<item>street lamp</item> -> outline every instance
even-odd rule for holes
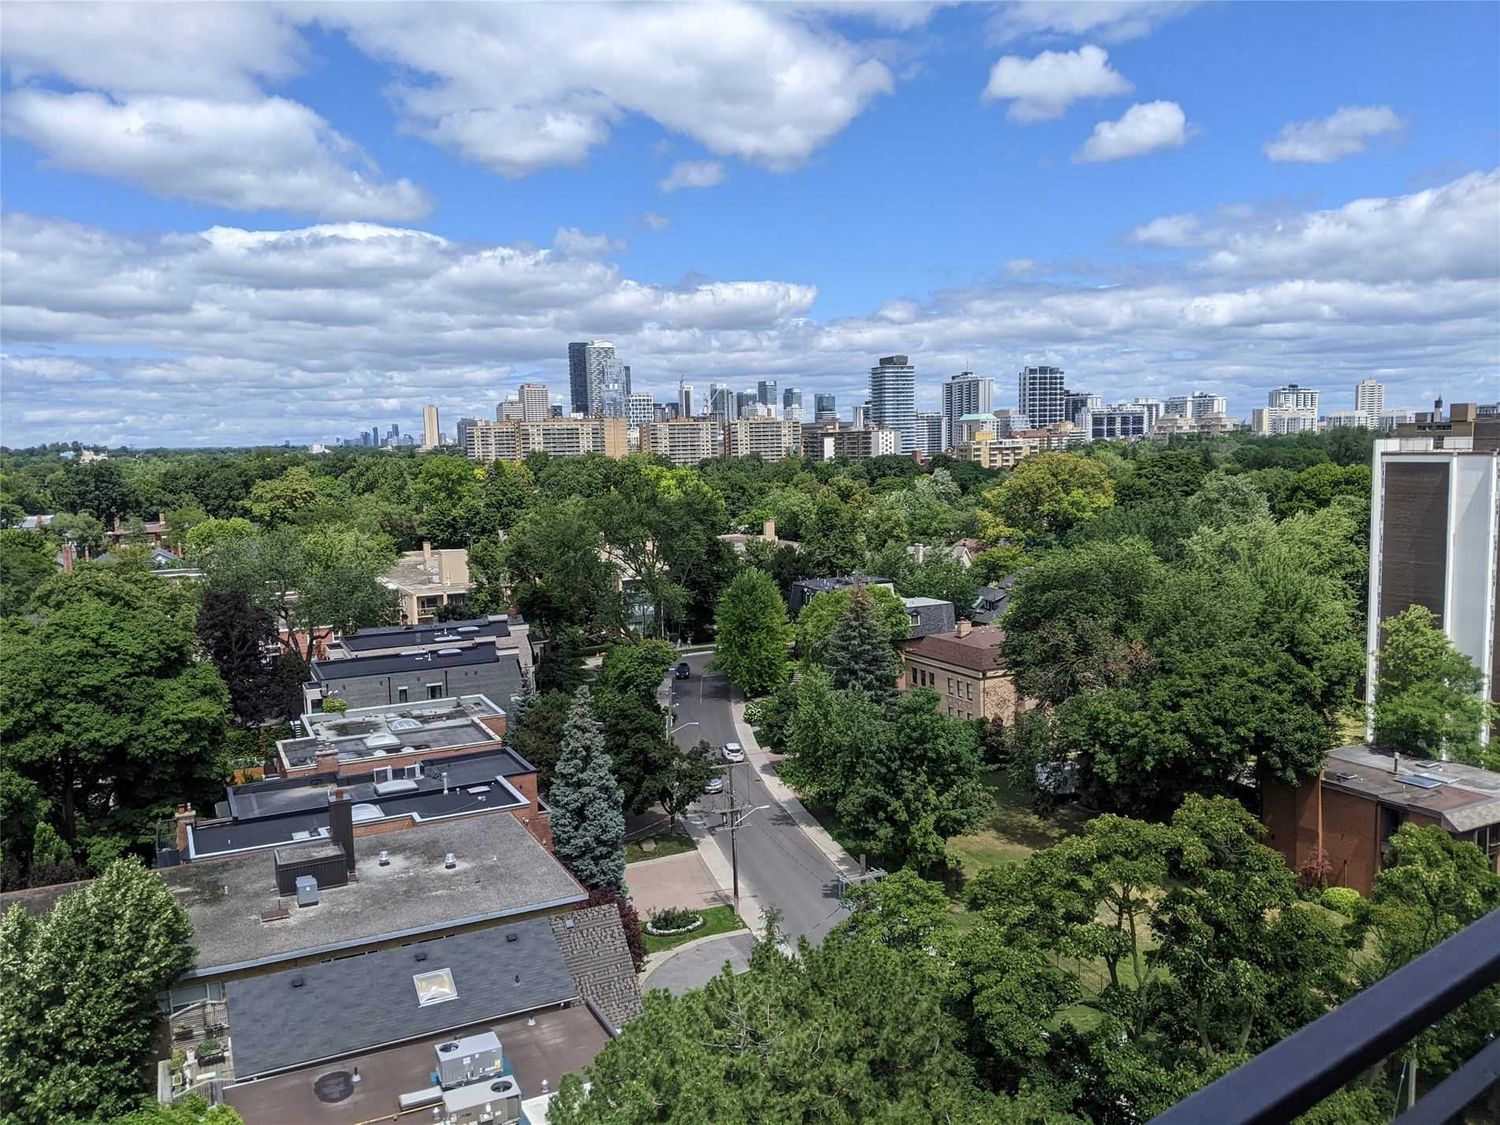
[[[680,724],[668,730],[667,735],[669,738],[680,730],[695,726],[702,725],[697,721],[691,721],[686,723]]]

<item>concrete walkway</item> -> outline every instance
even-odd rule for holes
[[[718,885],[698,850],[627,864],[625,875],[629,895],[644,921],[653,911],[675,906],[695,910],[729,903],[730,897]]]

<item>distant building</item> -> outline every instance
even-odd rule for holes
[[[803,393],[801,389],[787,386],[782,393],[782,418],[800,423],[804,421],[803,398]]]
[[[768,461],[801,455],[801,426],[794,422],[770,417],[743,419],[725,424],[723,431],[723,455],[729,457],[758,456]]]
[[[895,430],[898,436],[898,452],[910,454],[916,449],[915,416],[915,369],[906,355],[883,356],[870,371],[869,422]]]
[[[870,407],[869,402],[856,404],[851,407],[851,427],[857,430],[866,428],[870,423]]]
[[[596,340],[568,343],[570,393],[573,413],[585,416],[592,416],[599,413],[601,408],[601,389],[606,383],[619,385],[622,398],[624,393],[624,379],[612,342]]]
[[[757,385],[757,400],[760,405],[769,407],[774,412],[778,405],[778,385],[775,379],[760,380]]]
[[[1195,392],[1189,395],[1170,396],[1165,402],[1162,413],[1188,419],[1200,419],[1206,416],[1227,414],[1228,409],[1227,400],[1224,396],[1207,392]]]
[[[1375,441],[1372,468],[1370,567],[1367,624],[1367,706],[1374,707],[1382,623],[1417,603],[1432,611],[1450,642],[1483,672],[1483,698],[1500,704],[1500,577],[1494,561],[1500,556],[1500,416],[1480,416],[1473,404],[1452,404],[1446,421],[1439,412],[1419,413],[1415,422],[1398,426],[1395,437]]]
[[[942,453],[944,447],[944,419],[942,413],[918,411],[914,416],[914,452],[926,456]]]
[[[424,539],[421,550],[404,552],[398,561],[379,581],[398,594],[403,625],[434,621],[443,609],[450,606],[460,609],[466,605],[471,586],[467,562],[467,549],[435,549]]]
[[[696,407],[694,386],[691,384],[679,383],[678,398],[679,417],[686,419],[694,416]]]
[[[1018,377],[1018,410],[1036,426],[1040,427],[1067,420],[1067,393],[1064,383],[1064,373],[1061,368],[1049,366],[1030,366],[1022,369]]]
[[[1438,827],[1455,838],[1473,843],[1484,853],[1491,869],[1500,874],[1500,774],[1455,762],[1406,759],[1352,744],[1335,750],[1327,757],[1320,775],[1294,786],[1268,776],[1261,785],[1262,816],[1268,831],[1265,843],[1279,852],[1295,870],[1311,864],[1326,865],[1326,880],[1368,895],[1383,864],[1387,841],[1404,824]]]
[[[520,397],[510,397],[497,404],[495,416],[497,421],[525,421],[525,407]]]
[[[1355,410],[1379,417],[1385,410],[1385,390],[1383,384],[1373,379],[1366,378],[1355,385]]]
[[[423,410],[423,434],[422,449],[427,450],[438,448],[441,441],[441,434],[439,420],[439,411],[436,404],[426,404]]]
[[[527,422],[538,422],[547,419],[550,414],[550,396],[545,383],[525,382],[518,387],[517,396],[521,405],[521,420]]]
[[[639,451],[665,457],[675,466],[694,466],[717,455],[719,428],[712,420],[686,417],[681,419],[662,422],[654,421],[639,428]]]
[[[1001,651],[1005,632],[994,626],[973,626],[969,620],[960,620],[953,631],[921,637],[904,643],[902,652],[905,669],[902,686],[906,692],[926,688],[937,693],[944,713],[955,719],[1000,720],[1008,726],[1014,722],[1018,711],[1024,709]]]
[[[650,394],[642,392],[633,392],[629,397],[627,412],[627,421],[631,427],[638,427],[653,420],[655,413],[655,407]]]
[[[941,388],[942,449],[952,450],[965,438],[959,431],[960,420],[965,416],[988,414],[994,410],[994,384],[992,379],[976,376],[973,372],[965,371],[951,377]]]
[[[954,453],[958,459],[976,464],[987,469],[1011,469],[1021,460],[1037,451],[1036,444],[1018,437],[998,438],[990,431],[978,431],[968,440],[960,443]]]
[[[1155,411],[1145,404],[1114,404],[1096,411],[1086,409],[1080,417],[1078,425],[1088,440],[1138,440],[1149,435],[1155,420]]]
[[[462,448],[467,448],[469,430],[482,420],[475,417],[464,417],[457,420],[455,434],[457,444]]]
[[[628,424],[624,418],[552,418],[532,423],[512,421],[480,422],[469,433],[468,455],[484,462],[499,460],[524,460],[530,453],[541,452],[553,456],[574,456],[594,452],[613,458],[622,458],[628,454]]]
[[[838,422],[836,396],[829,394],[823,394],[819,393],[814,396],[815,411],[813,421],[818,423],[831,422]]]
[[[813,425],[802,427],[803,452],[815,460],[865,460],[881,456],[893,455],[899,453],[899,438],[895,430],[884,427],[842,427],[835,425]]]
[[[1320,424],[1316,409],[1311,410],[1277,405],[1251,410],[1250,430],[1258,435],[1275,436],[1318,431]]]
[[[1080,419],[1084,411],[1101,409],[1103,405],[1101,396],[1087,392],[1070,391],[1065,391],[1064,400],[1064,413],[1066,421],[1076,424],[1081,424]]]

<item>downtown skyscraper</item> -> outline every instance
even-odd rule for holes
[[[876,366],[870,369],[868,421],[875,425],[888,427],[896,431],[898,436],[898,453],[911,454],[915,449],[915,369],[906,355],[892,355],[881,358]]]
[[[619,363],[612,342],[597,341],[573,342],[568,344],[570,396],[573,413],[591,417],[603,413],[607,397],[618,410],[617,416],[624,416],[624,404],[630,392],[629,369]]]

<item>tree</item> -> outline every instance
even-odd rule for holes
[[[842,617],[829,636],[824,655],[824,664],[836,689],[861,691],[877,703],[887,703],[894,698],[896,679],[901,675],[901,663],[891,646],[889,635],[877,618],[874,598],[864,586],[855,586]]]
[[[538,770],[538,788],[544,796],[550,792],[555,768],[561,753],[564,729],[572,706],[572,695],[566,691],[553,690],[539,696],[527,706],[525,713],[512,724],[508,724],[507,734],[513,738],[512,747]]]
[[[257,725],[269,720],[290,718],[300,706],[300,691],[282,672],[283,657],[279,655],[278,629],[271,615],[239,591],[217,592],[205,590],[197,622],[196,636],[228,687],[233,713],[246,725]],[[278,654],[268,657],[268,650]]]
[[[32,531],[8,528],[0,531],[0,617],[7,617],[21,612],[29,602],[32,592],[56,571],[52,545],[47,537]]]
[[[572,695],[587,680],[584,664],[586,650],[584,633],[581,627],[569,625],[558,627],[546,644],[536,668],[536,688],[541,693],[562,692]]]
[[[150,1093],[147,1079],[158,996],[192,963],[191,926],[186,913],[160,879],[133,860],[112,863],[97,880],[59,900],[49,912],[35,919],[15,905],[0,921],[0,1109],[9,1121],[110,1120],[142,1105]]]
[[[212,1106],[202,1098],[195,1095],[188,1095],[172,1105],[166,1105],[154,1101],[113,1121],[111,1125],[243,1125],[243,1120],[233,1108],[227,1105]]]
[[[775,689],[787,676],[787,650],[792,638],[792,630],[787,618],[785,605],[773,580],[762,571],[748,568],[735,577],[721,599],[716,616],[717,653],[715,663],[746,696],[762,695]]]
[[[1050,542],[1109,508],[1114,502],[1115,486],[1104,466],[1096,460],[1068,453],[1044,453],[1022,459],[1002,483],[984,494],[980,516],[985,538],[992,543],[1018,539],[1032,545]]]
[[[958,1027],[944,1010],[923,959],[880,946],[834,941],[787,956],[765,941],[756,947],[747,973],[724,973],[680,998],[656,990],[645,996],[644,1013],[599,1054],[584,1074],[566,1077],[548,1112],[555,1125],[635,1125],[649,1122],[790,1121],[866,1122],[941,1121],[976,1124],[1039,1120],[978,1089],[968,1062],[956,1046]]]
[[[852,588],[817,593],[804,604],[796,619],[795,632],[798,653],[806,661],[823,664],[829,650],[829,638],[847,612],[853,593]],[[891,645],[896,645],[907,638],[910,628],[908,614],[900,598],[885,588],[866,586],[866,590],[873,600],[876,619]]]
[[[424,456],[421,466],[411,484],[411,497],[416,507],[421,534],[439,548],[465,547],[476,536],[493,535],[499,525],[485,508],[480,486],[484,471],[466,456]]]
[[[604,539],[588,502],[579,496],[540,508],[532,508],[518,519],[500,550],[501,563],[520,611],[549,638],[565,626],[573,626],[592,634],[620,633],[623,617],[615,567],[604,556]]]
[[[624,831],[623,794],[610,769],[601,727],[591,712],[589,689],[580,687],[575,695],[563,735],[561,751],[548,797],[555,855],[585,887],[622,889],[624,878]]]
[[[845,902],[853,911],[839,931],[841,937],[891,948],[923,950],[949,917],[949,901],[941,885],[924,879],[914,871],[905,868],[879,881],[852,888],[845,894]]]
[[[1414,605],[1383,622],[1384,642],[1379,655],[1374,722],[1375,744],[1382,749],[1420,756],[1446,752],[1459,760],[1480,763],[1483,756],[1479,738],[1487,710],[1481,695],[1483,676],[1480,670],[1448,641],[1431,611],[1424,606]]]
[[[35,614],[11,620],[0,638],[0,769],[28,779],[51,804],[61,836],[72,844],[87,832],[108,830],[131,841],[146,838],[151,820],[184,799],[196,799],[223,782],[217,754],[226,729],[228,693],[213,666],[195,660],[196,641],[176,602],[184,593],[153,576],[100,567],[51,578],[34,596]]]
[[[718,773],[718,765],[713,747],[704,739],[689,747],[680,748],[667,764],[659,779],[658,799],[672,826],[676,826],[678,819],[701,796],[709,779]]]

